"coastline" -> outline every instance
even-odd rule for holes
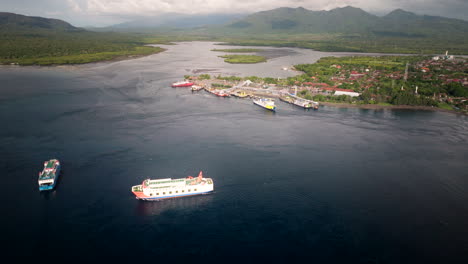
[[[468,115],[468,113],[462,112],[460,111],[444,109],[436,107],[424,106],[399,105],[389,105],[367,104],[359,104],[361,105],[355,104],[343,103],[323,102],[319,102],[320,105],[336,107],[341,108],[356,108],[372,110],[394,109],[399,110],[413,110],[434,111],[445,112],[450,113]]]
[[[106,63],[122,61],[134,59],[136,59],[153,55],[161,53],[167,50],[167,49],[159,47],[161,50],[158,51],[153,53],[147,54],[143,54],[127,55],[123,55],[117,56],[111,59],[103,60],[96,61],[87,63],[79,64],[73,64],[76,65],[84,65],[94,63]],[[60,64],[55,66],[61,66],[66,65],[68,64]]]
[[[19,64],[17,63],[11,64],[3,63],[5,64],[0,63],[1,68],[2,67],[60,67],[69,66],[86,65],[96,63],[108,63],[122,61],[127,60],[136,59],[152,55],[161,53],[167,50],[167,49],[157,46],[158,50],[154,52],[145,54],[138,54],[116,55],[114,58],[91,61],[82,63],[61,63],[53,64],[55,63],[49,64]]]

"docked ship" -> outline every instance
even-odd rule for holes
[[[297,98],[291,103],[293,104],[300,107],[307,109],[309,109],[313,107],[313,105],[311,101],[305,99],[301,99]]]
[[[318,102],[313,101],[297,97],[289,96],[281,96],[280,99],[282,101],[301,107],[305,109],[309,109],[313,108],[313,109],[317,110],[319,106]]]
[[[131,190],[137,199],[146,200],[157,200],[180,197],[207,194],[214,191],[214,186],[212,178],[204,178],[201,170],[198,177],[189,176],[185,178],[175,179],[168,178],[164,179],[147,179],[143,181],[141,185],[133,186]]]
[[[269,98],[255,98],[254,100],[253,98],[253,103],[262,107],[269,110],[274,111],[276,110],[275,101]]]
[[[199,90],[203,89],[203,86],[197,85],[193,85],[191,88],[192,91],[199,91]]]
[[[241,98],[245,98],[251,96],[244,91],[238,91],[234,93],[232,93],[233,96]]]
[[[39,174],[38,182],[40,191],[53,190],[56,185],[60,173],[61,165],[60,167],[60,162],[56,159],[52,159],[44,162],[44,168]]]
[[[230,97],[230,94],[224,91],[225,90],[215,89],[207,89],[207,91],[217,96],[222,97]]]
[[[280,96],[279,99],[284,102],[292,104],[293,103],[295,99],[293,97],[289,96]]]
[[[185,81],[182,81],[178,82],[172,83],[172,87],[190,87],[195,84],[193,82]]]

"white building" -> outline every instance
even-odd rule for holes
[[[341,95],[347,95],[352,97],[356,97],[360,95],[359,93],[355,92],[339,91],[335,91],[334,95],[336,96]]]

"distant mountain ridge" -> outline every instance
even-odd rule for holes
[[[432,36],[439,35],[468,34],[468,22],[463,20],[433,16],[423,15],[419,15],[399,9],[395,10],[384,16],[380,17],[366,12],[359,8],[348,6],[342,8],[338,8],[328,11],[312,11],[301,7],[295,8],[284,7],[271,10],[258,12],[232,22],[225,25],[211,28],[210,32],[223,32],[223,34],[272,34],[281,33],[292,34],[315,33],[342,33],[347,34],[360,33],[382,35],[411,37],[412,36]]]
[[[62,31],[83,31],[83,29],[75,27],[68,23],[64,21],[58,19],[54,19],[39,17],[28,16],[12,13],[4,12],[0,12],[0,31],[14,31],[35,30]]]
[[[168,13],[150,17],[146,17],[122,23],[111,26],[105,28],[110,29],[139,29],[158,28],[162,27],[167,28],[192,28],[213,25],[222,25],[239,18],[244,15],[238,14],[210,14],[196,15],[173,13]]]

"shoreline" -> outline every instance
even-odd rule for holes
[[[361,105],[345,103],[322,102],[319,102],[320,105],[336,107],[341,108],[355,108],[371,110],[382,110],[386,109],[401,110],[413,110],[434,111],[445,112],[449,113],[458,114],[468,115],[468,113],[462,112],[461,111],[444,109],[436,107],[424,106],[399,105],[389,105],[367,104],[363,104]]]
[[[59,67],[74,66],[87,65],[99,63],[109,63],[128,60],[141,58],[144,57],[153,55],[161,53],[167,50],[167,49],[159,47],[157,47],[161,49],[161,50],[148,54],[142,54],[122,55],[118,55],[115,57],[111,59],[105,59],[82,63],[71,63],[49,64],[44,64],[46,65],[38,64],[28,64],[24,65],[20,64],[1,64],[0,62],[0,67]]]

